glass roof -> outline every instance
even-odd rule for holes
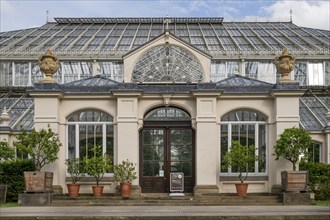
[[[293,54],[330,55],[330,31],[299,27],[289,22],[223,22],[223,18],[219,17],[212,18],[55,18],[56,22],[49,22],[41,27],[7,32],[0,32],[0,55],[22,56],[26,55],[37,56],[44,53],[45,49],[52,49],[57,56],[82,56],[89,57],[95,55],[105,58],[111,56],[121,56],[125,54],[165,32],[166,27],[174,35],[192,45],[210,54],[214,57],[224,55],[250,55],[279,54],[285,46]]]
[[[34,128],[34,102],[33,98],[28,96],[27,93],[19,91],[6,91],[4,92],[0,91],[0,115],[5,107],[10,117],[8,123],[13,131],[26,130],[30,130]]]

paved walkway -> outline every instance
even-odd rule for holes
[[[211,217],[222,217],[227,216],[228,218],[217,218],[220,219],[301,219],[330,219],[330,206],[81,206],[63,207],[59,206],[55,207],[50,206],[38,207],[28,207],[0,207],[0,219],[70,219],[78,218],[80,217],[84,219],[118,219],[115,217],[120,217],[120,219],[131,219],[131,217],[136,217],[133,219],[152,219],[168,217],[170,219],[185,219],[181,217],[187,217],[191,219],[215,219]],[[301,216],[298,218],[291,218],[295,216]],[[234,216],[238,218],[230,218]]]

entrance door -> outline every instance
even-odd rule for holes
[[[164,125],[156,125],[147,126],[141,131],[140,138],[140,185],[143,193],[168,193],[170,188],[170,172],[184,172],[184,192],[192,192],[195,184],[194,149],[194,132],[190,126],[172,126],[163,124]]]

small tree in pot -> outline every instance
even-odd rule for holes
[[[48,129],[43,129],[36,131],[34,128],[31,132],[24,131],[18,135],[17,140],[14,144],[20,154],[28,155],[34,162],[37,172],[24,172],[25,180],[26,192],[48,192],[52,191],[53,172],[41,172],[41,170],[44,166],[53,162],[58,159],[58,153],[62,145],[60,142],[58,134],[56,133],[48,126]]]
[[[78,159],[80,158],[76,158],[72,159],[67,159],[65,163],[67,166],[67,170],[70,175],[71,180],[71,184],[67,184],[68,191],[69,195],[71,198],[75,198],[78,196],[80,188],[80,184],[76,183],[79,181],[84,178],[85,174],[84,168],[84,164],[81,162],[83,161]]]
[[[246,196],[247,192],[248,184],[244,183],[248,176],[249,169],[248,168],[249,164],[253,164],[254,167],[254,162],[258,160],[258,158],[255,154],[255,148],[253,145],[249,146],[244,146],[238,141],[232,141],[232,143],[230,151],[228,151],[224,157],[223,163],[225,167],[226,167],[230,166],[231,168],[239,173],[238,177],[240,181],[240,183],[239,184],[235,184],[236,186],[236,191],[239,196]],[[245,173],[245,175],[242,174]]]
[[[85,170],[89,176],[94,176],[94,177],[96,181],[96,186],[92,186],[93,190],[94,197],[101,197],[103,194],[103,190],[104,186],[99,185],[100,181],[104,178],[104,174],[108,171],[110,171],[112,167],[112,163],[110,158],[105,154],[102,154],[102,146],[94,146],[91,151],[91,153],[92,153],[90,157],[86,157],[84,158]]]
[[[137,174],[135,169],[135,165],[127,159],[126,161],[122,161],[120,164],[116,165],[114,165],[114,180],[120,183],[120,187],[121,195],[123,198],[129,198],[131,193],[131,184],[133,180],[137,179]]]
[[[312,143],[312,140],[308,132],[301,128],[296,128],[294,127],[292,128],[285,129],[283,133],[281,134],[274,147],[274,153],[276,161],[281,157],[291,162],[292,164],[293,171],[285,171],[281,172],[282,186],[282,190],[289,191],[306,191],[307,187],[308,179],[308,171],[297,171],[297,166],[301,157],[308,156],[308,149]],[[293,182],[287,182],[290,178]],[[306,181],[302,182],[303,178]],[[297,178],[300,180],[295,180]]]

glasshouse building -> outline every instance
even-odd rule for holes
[[[138,177],[133,183],[134,193],[170,193],[170,172],[184,172],[184,192],[198,194],[206,193],[233,193],[238,180],[236,171],[222,165],[225,153],[230,149],[232,140],[238,140],[244,145],[255,145],[255,153],[259,158],[251,168],[247,181],[250,185],[249,192],[260,193],[272,192],[272,187],[281,183],[280,172],[292,166],[284,160],[275,160],[273,147],[280,134],[287,128],[300,127],[308,131],[313,141],[310,151],[315,162],[330,163],[330,31],[297,26],[291,22],[226,22],[221,17],[203,18],[168,17],[164,18],[58,18],[40,27],[0,33],[0,139],[12,143],[20,131],[51,127],[59,135],[62,146],[59,153],[59,159],[43,169],[54,173],[54,185],[61,188],[66,193],[66,183],[70,181],[64,161],[68,158],[83,158],[92,146],[101,145],[103,152],[110,156],[114,164],[127,159],[136,164]],[[111,193],[117,189],[111,172],[106,174],[102,184],[107,185],[105,191]],[[286,76],[277,68],[282,58],[289,58],[289,72]],[[94,178],[85,177],[82,181],[82,192],[90,193]],[[45,58],[54,61],[48,69],[57,69],[54,75],[44,74],[42,70]]]

